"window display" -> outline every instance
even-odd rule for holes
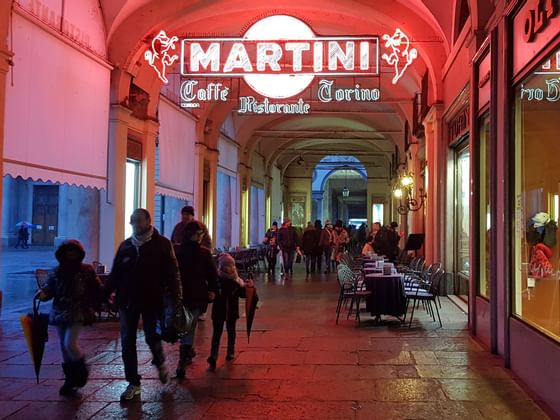
[[[557,242],[558,198],[560,191],[560,143],[558,139],[560,107],[560,54],[555,53],[542,63],[515,88],[515,191],[514,250],[514,300],[513,311],[515,315],[553,338],[560,340],[560,256]]]

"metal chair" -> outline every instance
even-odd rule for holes
[[[412,311],[409,324],[409,329],[411,326],[415,308],[420,301],[424,303],[428,312],[432,317],[435,323],[435,316],[432,304],[433,301],[437,315],[439,322],[441,328],[442,325],[441,318],[439,312],[438,305],[436,300],[439,293],[439,286],[441,279],[445,276],[445,271],[439,268],[424,279],[419,279],[415,282],[413,287],[405,289],[406,296],[407,300],[406,307],[408,311],[409,302],[413,300]]]

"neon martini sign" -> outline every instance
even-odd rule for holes
[[[164,83],[168,83],[167,72],[170,67],[179,63],[181,75],[186,78],[181,84],[181,107],[198,107],[202,101],[229,101],[230,88],[218,82],[211,82],[201,89],[198,78],[209,78],[215,80],[240,77],[254,91],[265,99],[257,110],[246,112],[265,113],[285,112],[293,108],[294,113],[307,113],[310,106],[293,107],[302,102],[301,98],[295,103],[281,107],[271,102],[294,97],[308,88],[316,77],[324,78],[319,81],[318,98],[319,102],[344,101],[377,101],[380,97],[379,89],[364,88],[358,84],[349,89],[337,89],[331,78],[350,76],[365,78],[378,78],[380,73],[380,38],[376,36],[362,37],[318,37],[307,24],[291,16],[279,15],[268,17],[258,21],[247,30],[242,38],[187,38],[180,40],[180,52],[177,46],[179,38],[175,36],[169,37],[163,30],[153,38],[150,50],[145,51],[145,58]],[[418,55],[416,49],[411,47],[409,38],[398,28],[393,35],[384,34],[382,38],[384,51],[381,59],[394,68],[395,73],[391,83],[396,84]],[[239,98],[242,114],[246,104],[256,104],[259,100],[250,96]]]

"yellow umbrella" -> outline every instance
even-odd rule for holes
[[[46,341],[48,341],[48,314],[39,313],[39,301],[34,297],[33,306],[33,312],[20,317],[21,324],[27,344],[33,363],[35,371],[37,384],[39,382],[39,375]]]

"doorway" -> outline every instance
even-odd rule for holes
[[[58,223],[58,211],[59,191],[58,186],[52,185],[35,185],[33,188],[33,208],[32,223],[37,226],[32,231],[32,241],[33,245],[50,246],[54,245],[54,240],[57,235]]]
[[[464,140],[455,150],[455,217],[454,248],[455,252],[454,265],[454,278],[453,282],[454,294],[468,303],[470,274],[469,235],[470,222],[469,218],[470,212],[470,152],[468,141]]]

